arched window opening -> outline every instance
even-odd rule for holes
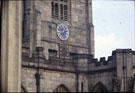
[[[108,89],[100,82],[99,82],[93,87],[92,92],[108,92]]]
[[[53,0],[52,5],[51,3],[52,7],[52,18],[59,19],[59,20],[68,21],[69,17],[68,18],[69,13],[68,15],[70,9],[69,8],[69,3],[70,5],[69,0]]]
[[[61,13],[61,18],[63,21],[63,5],[61,3],[60,8],[60,13],[61,11],[60,15]]]
[[[54,2],[52,2],[52,18],[56,17],[55,16],[54,9]]]
[[[66,86],[62,84],[63,85],[58,86],[54,91],[55,92],[70,92],[69,89],[68,90]]]
[[[59,17],[58,13],[59,9],[57,2],[55,5],[55,16],[58,20],[58,15]]]
[[[67,22],[68,18],[68,8],[66,4],[64,7],[64,20],[66,20]]]

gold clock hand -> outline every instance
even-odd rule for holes
[[[64,30],[60,32],[61,33],[65,32],[64,31]]]

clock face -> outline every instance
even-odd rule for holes
[[[58,25],[56,30],[57,32],[58,37],[62,40],[67,40],[69,36],[69,32],[68,28],[64,23],[63,25],[62,23]]]

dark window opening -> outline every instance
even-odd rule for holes
[[[49,36],[52,36],[52,26],[48,26]]]
[[[61,15],[61,19],[63,20],[63,5],[61,3],[60,10],[61,14],[60,12]]]
[[[68,8],[66,4],[64,7],[64,20],[66,20],[67,22],[68,16],[68,10],[67,12]]]
[[[54,91],[55,92],[70,92],[68,88],[67,90],[67,87],[62,84],[63,85],[58,86]]]
[[[57,8],[59,8],[57,2],[55,5],[55,16],[58,20],[58,15],[59,17],[58,13],[59,9]]]
[[[54,2],[52,2],[52,16],[54,19]]]
[[[57,57],[57,51],[55,50],[49,49],[49,57]]]
[[[52,30],[52,26],[49,26],[48,29],[50,33]]]
[[[81,92],[83,92],[83,82],[81,82]]]
[[[68,21],[68,15],[69,11],[68,13],[69,8],[68,7],[69,5],[68,0],[54,0],[52,3],[52,18],[60,19],[61,20]]]

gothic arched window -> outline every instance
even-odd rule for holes
[[[56,92],[70,92],[63,84],[59,86],[53,91]]]
[[[69,15],[69,6],[70,2],[69,4],[70,0],[53,0],[52,5],[52,18],[55,18],[61,20],[68,21]]]
[[[108,89],[100,82],[98,82],[93,88],[91,92],[108,92]]]

